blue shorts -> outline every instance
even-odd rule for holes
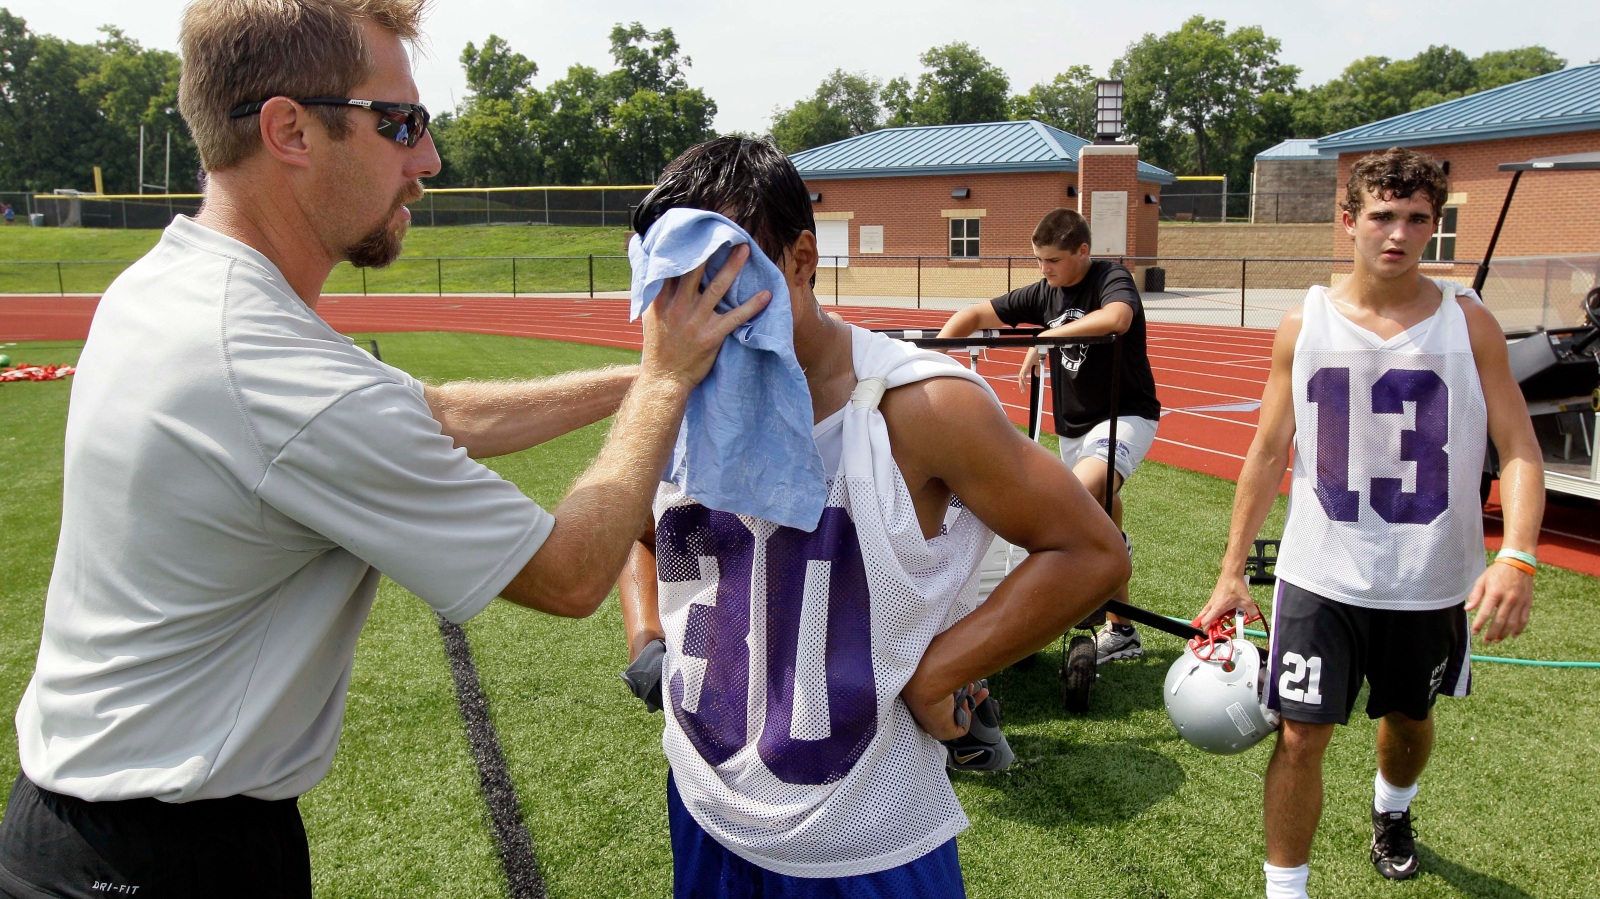
[[[668,809],[674,864],[674,896],[678,899],[741,899],[874,899],[966,899],[955,838],[907,864],[871,874],[833,878],[812,878],[787,876],[766,870],[729,851],[703,830],[683,804],[670,773],[668,779]]]

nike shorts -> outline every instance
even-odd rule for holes
[[[1397,711],[1417,721],[1426,720],[1438,695],[1465,697],[1470,691],[1470,643],[1465,605],[1425,611],[1398,611],[1358,607],[1319,596],[1279,578],[1273,607],[1267,705],[1289,721],[1346,724],[1364,681],[1371,687],[1365,712],[1373,720]]]
[[[239,796],[174,804],[151,798],[92,802],[46,790],[19,774],[0,824],[0,896],[22,899],[105,899],[109,897],[149,896],[164,899],[210,899],[214,897],[278,897],[311,899],[311,873],[306,835],[295,799],[268,801]]]

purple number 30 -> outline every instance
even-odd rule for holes
[[[813,533],[780,527],[766,542],[766,711],[756,749],[765,763],[782,781],[797,784],[826,784],[842,778],[860,757],[877,729],[877,700],[872,658],[869,592],[855,527],[845,510],[829,506]],[[668,686],[673,714],[699,753],[713,766],[723,763],[749,744],[749,645],[754,535],[737,516],[696,505],[673,507],[663,514],[657,528],[658,577],[665,583],[700,579],[700,558],[714,557],[720,569],[714,605],[696,604],[690,608],[682,653],[707,661],[695,712],[686,710],[684,673],[675,672]],[[825,689],[822,697],[808,696],[810,706],[827,703],[828,732],[813,739],[793,736],[801,642],[806,585],[812,571],[826,572],[826,627],[822,640]]]
[[[1415,404],[1415,426],[1400,433],[1400,461],[1415,463],[1415,491],[1406,492],[1399,478],[1372,478],[1370,505],[1385,521],[1396,524],[1428,524],[1445,512],[1449,498],[1449,454],[1445,448],[1449,434],[1449,388],[1435,372],[1423,369],[1392,369],[1371,386],[1373,414],[1400,414],[1408,401]],[[1331,367],[1318,370],[1307,382],[1307,399],[1317,406],[1316,494],[1329,519],[1351,523],[1359,520],[1359,492],[1351,489],[1349,474],[1350,430],[1352,426],[1349,368]]]

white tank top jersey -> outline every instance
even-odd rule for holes
[[[858,385],[848,405],[816,426],[815,435],[829,476],[826,506],[818,528],[809,533],[700,506],[669,482],[661,484],[655,504],[660,610],[668,647],[664,670],[666,725],[663,742],[683,803],[702,827],[728,849],[756,865],[792,877],[839,877],[878,872],[913,860],[951,839],[968,825],[945,772],[946,749],[919,727],[899,697],[933,637],[978,606],[976,569],[993,533],[955,500],[937,537],[924,539],[910,495],[890,451],[888,431],[878,405],[884,390],[931,377],[961,377],[993,389],[950,357],[854,328],[853,359]]]
[[[1486,563],[1478,489],[1487,443],[1487,412],[1465,318],[1456,297],[1478,298],[1462,285],[1438,281],[1443,296],[1437,313],[1387,341],[1351,322],[1334,308],[1323,287],[1315,286],[1307,294],[1292,370],[1296,439],[1289,511],[1276,568],[1278,577],[1324,597],[1360,607],[1395,610],[1437,610],[1463,602]]]

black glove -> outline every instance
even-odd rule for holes
[[[664,640],[658,638],[647,644],[637,657],[620,676],[633,694],[642,701],[650,712],[662,711],[662,671],[666,649]]]

